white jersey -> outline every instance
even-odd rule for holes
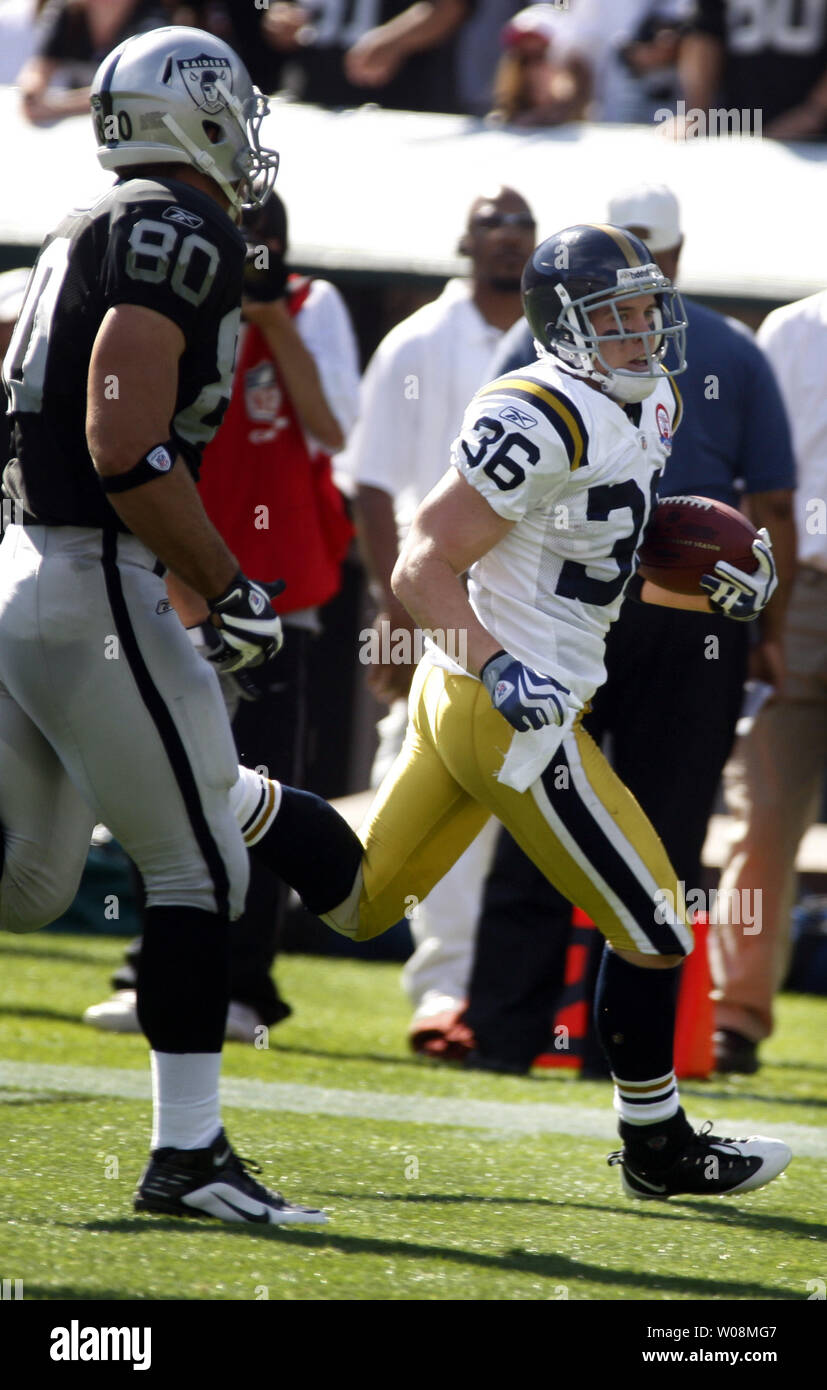
[[[657,482],[671,452],[671,437],[680,417],[680,396],[668,374],[643,404],[625,408],[545,359],[496,380],[479,391],[465,413],[462,430],[452,447],[452,464],[500,516],[516,523],[504,538],[469,569],[468,594],[474,612],[503,648],[530,666],[563,682],[584,705],[605,680],[604,651],[607,631],[619,613],[628,580],[634,571],[637,549],[654,502]],[[455,664],[432,649],[430,658],[457,671]]]

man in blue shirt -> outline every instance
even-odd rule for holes
[[[661,497],[697,493],[737,507],[743,499],[754,526],[769,529],[778,565],[779,590],[761,618],[757,642],[746,624],[728,623],[722,616],[627,602],[609,635],[606,650],[607,681],[594,698],[585,726],[598,743],[610,736],[612,765],[646,810],[687,890],[701,886],[701,853],[722,769],[732,747],[746,675],[776,685],[781,675],[780,635],[795,562],[795,534],[792,510],[795,469],[786,415],[770,365],[744,325],[686,299],[688,369],[674,382],[683,399],[683,415],[658,491]],[[484,894],[467,1010],[462,1017],[477,1042],[468,1065],[523,1072],[548,1045],[551,1008],[559,992],[572,908],[548,883],[503,830]],[[610,200],[607,220],[640,236],[665,274],[675,282],[682,243],[677,198],[664,186],[641,185]],[[503,339],[490,372],[492,378],[526,365],[537,357],[531,330],[523,318]],[[715,1039],[718,1070],[736,1070],[724,1036]]]

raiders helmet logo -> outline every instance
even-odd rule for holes
[[[196,105],[209,114],[214,116],[226,108],[226,102],[218,84],[223,84],[228,91],[232,91],[232,69],[229,61],[223,58],[215,58],[203,53],[195,58],[178,60],[178,67],[186,89]]]

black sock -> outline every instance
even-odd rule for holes
[[[631,1081],[644,1081],[670,1073],[673,1066],[674,1027],[680,969],[649,969],[630,964],[607,946],[604,951],[597,980],[594,1006],[596,1026],[613,1075]]]
[[[683,1109],[679,1107],[678,1112],[668,1119],[649,1125],[636,1125],[620,1122],[619,1131],[626,1150],[633,1162],[643,1168],[654,1169],[669,1167],[693,1135],[692,1127],[687,1120]]]
[[[275,821],[257,843],[250,847],[250,853],[296,890],[307,908],[317,914],[328,911],[344,901],[350,893],[362,859],[363,845],[344,819],[323,799],[311,793],[282,785],[282,799]]]
[[[140,1025],[154,1051],[172,1053],[205,1053],[222,1051],[229,998],[229,923],[225,916],[192,907],[154,906],[146,908],[142,947],[137,968],[137,1006]]]
[[[595,1023],[614,1078],[632,1085],[618,1088],[624,1108],[635,1109],[637,1123],[621,1117],[619,1129],[626,1145],[633,1151],[644,1150],[649,1158],[668,1163],[692,1132],[681,1110],[649,1119],[648,1115],[675,1105],[678,1091],[673,1076],[674,1025],[681,969],[648,969],[628,963],[607,946],[602,959],[595,994]],[[637,1091],[635,1083],[651,1083]],[[653,1089],[652,1083],[662,1082]]]

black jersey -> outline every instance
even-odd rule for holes
[[[725,62],[722,85],[718,98],[726,107],[748,110],[760,109],[764,125],[803,101],[823,74],[827,63],[827,0],[721,0],[695,0],[686,24],[689,30],[709,34],[723,41],[725,48]]]
[[[241,235],[214,199],[173,178],[157,180],[133,179],[120,182],[90,209],[72,212],[45,241],[29,281],[24,304],[3,366],[12,419],[12,454],[3,474],[3,492],[40,523],[125,528],[106,499],[88,451],[85,432],[87,378],[93,345],[105,313],[118,303],[146,306],[175,321],[187,341],[178,365],[178,393],[170,433],[196,479],[202,451],[219,426],[230,396],[238,327],[245,245]]]

